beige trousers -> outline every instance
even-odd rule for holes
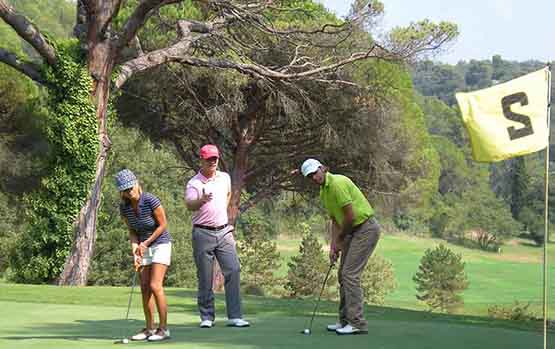
[[[363,292],[361,286],[361,276],[369,259],[376,247],[380,236],[380,227],[375,218],[371,218],[358,227],[353,233],[346,236],[344,242],[338,274],[340,288],[339,322],[344,326],[348,324],[363,331],[368,331],[368,325],[363,315],[363,303],[364,305]]]

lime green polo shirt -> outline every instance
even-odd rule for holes
[[[352,205],[354,216],[353,226],[359,225],[374,215],[374,210],[364,195],[356,185],[347,176],[332,174],[327,171],[324,184],[320,188],[320,198],[329,215],[334,218],[337,223],[342,226],[344,219],[343,207],[349,204]]]

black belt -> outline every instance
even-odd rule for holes
[[[372,224],[377,222],[374,215],[370,217],[369,218],[358,225],[353,227],[352,230],[353,232],[361,227],[368,222],[368,223]]]
[[[227,227],[228,225],[229,224],[225,224],[220,226],[209,226],[198,224],[194,224],[193,227],[198,228],[199,228],[212,231],[218,231],[223,229]]]

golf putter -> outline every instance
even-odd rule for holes
[[[302,331],[302,333],[306,335],[310,335],[312,330],[313,321],[319,305],[321,297],[328,279],[331,271],[335,264],[336,263],[331,263],[329,267],[323,282],[321,290],[313,311],[309,325],[309,328]]]
[[[136,287],[137,274],[140,272],[141,268],[140,268],[135,271],[135,272],[132,279],[132,285],[128,300],[127,310],[126,312],[125,323],[127,323],[129,316],[130,308],[134,291],[135,285]],[[128,344],[128,338],[122,336],[122,339],[119,339],[114,342],[114,344]]]

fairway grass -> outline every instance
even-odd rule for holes
[[[416,272],[426,249],[435,247],[441,243],[445,245],[456,253],[462,255],[462,259],[465,264],[465,272],[469,280],[469,288],[463,292],[464,307],[457,312],[462,314],[486,316],[488,307],[494,305],[513,306],[517,300],[520,304],[530,303],[530,309],[537,316],[541,316],[542,308],[543,286],[542,282],[543,274],[541,262],[542,258],[542,248],[534,247],[524,241],[516,240],[510,244],[502,247],[502,253],[494,253],[471,249],[447,243],[443,240],[401,235],[392,235],[387,233],[382,235],[374,254],[380,255],[392,262],[398,286],[396,290],[386,298],[386,306],[418,310],[425,310],[426,306],[416,300],[416,295],[415,285],[412,279]],[[287,272],[287,263],[293,255],[297,254],[300,240],[282,238],[277,241],[280,252],[285,261],[279,270],[281,275],[285,276]],[[549,314],[555,314],[555,250],[551,243],[548,247],[549,259],[548,263],[549,269]]]

